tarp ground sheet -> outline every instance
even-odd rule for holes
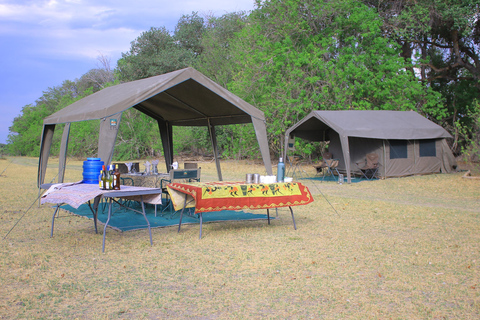
[[[332,177],[331,175],[327,175],[324,177],[320,175],[315,176],[305,177],[298,179],[301,180],[312,180],[318,182],[334,182],[338,183],[338,176],[336,176]],[[356,183],[365,181],[369,182],[370,181],[380,180],[378,178],[368,179],[363,178],[365,177],[352,176],[351,179],[351,183]],[[346,180],[344,175],[344,183],[346,183]]]
[[[120,231],[128,231],[147,228],[146,222],[142,214],[120,207],[116,203],[112,207],[112,214],[108,226]],[[264,210],[257,210],[256,213],[241,211],[233,211],[225,210],[223,211],[203,213],[203,223],[229,221],[252,220],[263,220],[267,219],[267,215]],[[155,208],[151,205],[146,205],[145,208],[146,215],[152,228],[174,226],[179,224],[180,210],[172,214],[168,209],[162,213],[162,206],[157,206],[157,216],[155,217]],[[60,207],[71,214],[88,218],[93,220],[93,214],[88,205],[84,204],[77,209],[66,204]],[[182,224],[199,224],[198,215],[193,215],[193,208],[188,215],[188,209],[186,209],[182,219]],[[105,224],[108,217],[108,205],[103,210],[99,207],[98,214],[98,222]],[[134,209],[141,210],[139,203]],[[271,214],[271,219],[274,219]]]

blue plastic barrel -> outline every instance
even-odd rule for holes
[[[101,159],[102,158],[88,158],[86,159],[88,160],[83,162],[83,183],[88,184],[98,184],[99,182],[98,178],[101,170],[104,163]]]

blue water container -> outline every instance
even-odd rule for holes
[[[101,159],[102,158],[88,158],[86,159],[88,160],[83,162],[83,183],[88,184],[98,184],[99,180],[98,179],[104,163]]]

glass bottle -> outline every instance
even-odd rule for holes
[[[113,188],[113,167],[111,164],[109,167],[107,178],[108,176],[108,183],[107,185],[109,190],[112,190]]]
[[[104,173],[104,170],[100,170],[99,179],[98,177],[99,185],[99,189],[102,189],[103,188],[102,184],[103,182],[102,178]]]
[[[102,186],[101,189],[103,190],[107,190],[107,174],[105,165],[103,165],[102,168],[103,168],[102,172],[102,176],[101,178],[102,182]]]
[[[277,182],[284,182],[285,174],[285,165],[282,157],[280,157],[277,169]]]
[[[114,174],[113,189],[116,190],[120,190],[120,173],[118,169],[118,164],[113,166],[115,167]]]

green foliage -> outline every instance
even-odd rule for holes
[[[254,128],[252,124],[248,124],[246,125],[234,125],[218,127],[216,130],[218,134],[217,140],[220,150],[219,152],[223,158],[231,158],[240,160],[243,159],[252,159],[261,158],[258,146],[258,142],[256,137]]]
[[[153,157],[160,154],[160,150],[162,150],[161,142],[158,125],[156,121],[144,114],[134,109],[129,109],[123,113],[116,142],[114,157],[115,160],[139,159],[145,157]]]
[[[118,62],[116,71],[118,76],[121,81],[129,81],[141,79],[169,72],[186,67],[193,60],[193,53],[182,47],[181,47],[164,27],[158,28],[152,27],[149,31],[143,32],[136,40],[132,42],[130,51],[126,53],[122,53],[122,57]]]
[[[195,62],[194,67],[208,77],[220,85],[226,88],[228,83],[232,81],[234,68],[233,67],[234,63],[232,51],[234,42],[237,41],[236,34],[241,31],[245,25],[247,18],[246,12],[235,12],[225,14],[220,17],[209,17],[201,42],[202,49],[202,53]]]
[[[158,75],[170,72],[187,67],[193,64],[195,58],[202,53],[201,39],[204,29],[204,20],[195,12],[190,16],[186,15],[182,16],[177,25],[173,37],[165,27],[157,28],[153,27],[148,31],[143,32],[140,36],[131,43],[130,51],[126,53],[122,53],[122,58],[118,61],[116,72],[120,80],[125,81],[131,81]]]
[[[465,161],[475,163],[477,164],[477,170],[480,169],[480,104],[477,99],[474,104],[470,108],[469,112],[464,117],[469,119],[468,123],[463,122],[460,120],[456,122],[457,129],[460,135],[462,135],[464,142],[461,146],[461,150]]]
[[[432,0],[410,1],[406,0],[392,1],[364,0],[367,5],[377,9],[383,21],[382,27],[385,35],[401,44],[402,48],[402,56],[410,66],[408,70],[413,74],[415,71],[425,87],[435,91],[442,96],[445,108],[438,109],[434,104],[429,106],[426,112],[455,136],[454,147],[461,138],[455,124],[459,120],[463,125],[473,120],[464,115],[469,114],[471,106],[480,93],[480,56],[479,52],[480,36],[480,23],[478,19],[480,4],[477,0]]]
[[[23,107],[21,115],[15,118],[11,127],[9,128],[10,132],[8,139],[8,152],[13,155],[26,156],[38,156],[40,151],[40,141],[42,136],[43,124],[43,119],[80,99],[93,93],[96,88],[82,88],[76,84],[82,82],[79,80],[73,81],[65,80],[61,86],[50,88],[34,103]],[[91,124],[82,122],[71,127],[72,133],[69,144],[70,155],[78,156],[91,153],[90,143],[94,143],[94,140],[99,138],[92,139],[91,133],[93,129]],[[57,155],[60,146],[61,134],[63,130],[63,125],[58,125],[53,139],[51,153]],[[79,128],[86,128],[77,133],[72,127]],[[82,143],[82,139],[87,142],[89,143]],[[98,133],[98,125],[96,129]]]
[[[264,111],[267,118],[269,137],[273,151],[279,154],[283,145],[283,135],[285,130],[313,110],[368,109],[407,110],[413,109],[420,111],[431,106],[438,107],[441,102],[440,95],[423,86],[405,71],[405,63],[399,56],[398,45],[382,35],[381,22],[375,11],[356,1],[346,0],[331,2],[313,1],[287,1],[274,0],[261,3],[258,9],[251,13],[249,25],[243,29],[234,51],[236,55],[236,76],[229,88]]]
[[[219,126],[215,127],[217,140],[217,146],[219,154],[222,158],[238,159],[255,158],[259,158],[258,142],[254,133],[254,129],[252,124],[246,125],[237,125]],[[174,154],[181,154],[185,153],[203,156],[213,156],[213,151],[208,129],[205,127],[174,127]]]
[[[192,12],[192,15],[183,15],[180,19],[175,29],[174,38],[177,42],[180,47],[190,52],[194,57],[198,56],[202,54],[203,48],[201,44],[203,34],[205,29],[204,24],[204,19],[199,16],[197,12]]]
[[[79,158],[93,157],[97,155],[99,130],[100,124],[100,120],[94,120],[90,121],[86,121],[78,122],[71,123],[70,129],[70,133],[68,148],[68,156]],[[57,126],[56,130],[60,131],[59,132],[56,148],[51,152],[58,152],[60,144],[61,133],[63,133],[63,126]]]
[[[442,125],[455,136],[453,147],[470,155],[478,132],[478,99],[480,87],[479,47],[480,41],[479,4],[477,0],[402,0],[398,1],[362,0],[268,0],[256,2],[256,9],[249,14],[242,12],[226,13],[218,17],[213,16],[201,17],[196,12],[180,17],[173,33],[162,27],[153,27],[132,41],[130,50],[122,54],[114,73],[110,70],[108,58],[100,57],[104,68],[93,69],[74,81],[65,80],[61,86],[48,88],[35,103],[25,106],[10,128],[8,152],[13,155],[38,156],[43,119],[77,100],[118,81],[129,81],[157,75],[192,66],[216,82],[263,111],[266,115],[270,150],[277,155],[282,152],[285,130],[314,110],[415,110]],[[114,156],[115,160],[122,160],[161,156],[162,147],[157,122],[132,108],[122,115]],[[216,128],[219,151],[222,157],[240,159],[258,157],[259,153],[253,125],[220,126]],[[69,146],[69,155],[77,157],[91,156],[97,152],[99,121],[72,123]],[[174,153],[213,154],[207,128],[174,128]],[[324,145],[297,140],[296,151],[310,159],[317,159]],[[52,154],[58,153],[63,125],[58,125],[53,139]]]
[[[22,116],[16,117],[13,124],[9,129],[11,133],[8,138],[9,153],[19,156],[35,156],[39,154],[39,150],[41,135],[42,135],[43,115],[49,115],[45,111],[46,107],[42,104],[42,108],[35,108],[31,105],[28,105],[22,108]]]

